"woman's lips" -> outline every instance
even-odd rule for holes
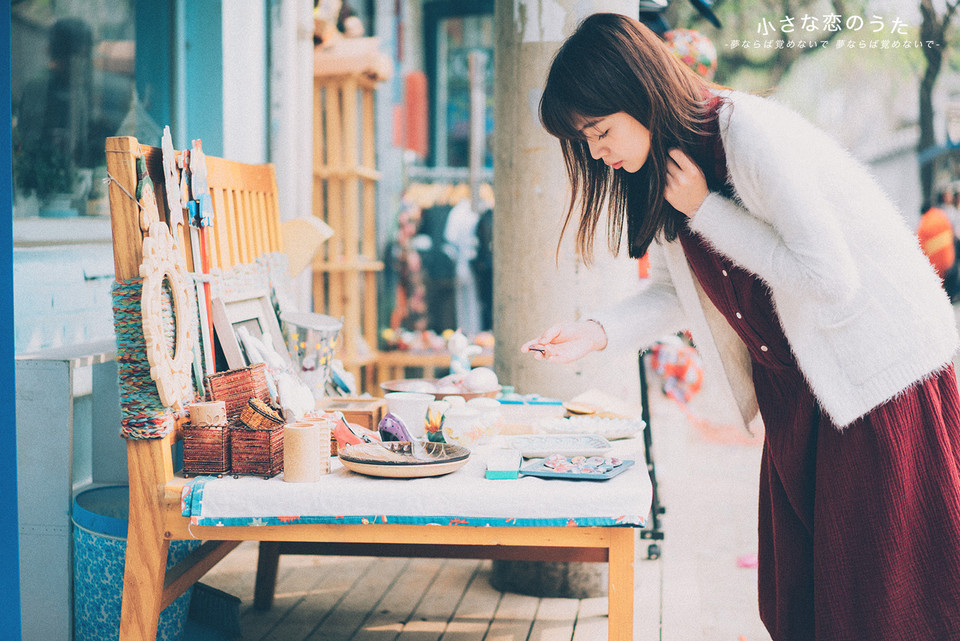
[[[613,169],[618,169],[622,167],[623,163],[623,161],[619,161],[619,162],[608,165]]]

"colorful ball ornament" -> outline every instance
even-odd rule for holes
[[[665,32],[663,38],[668,47],[687,65],[696,73],[708,81],[712,81],[717,68],[717,51],[711,40],[700,32],[695,30],[678,28]]]

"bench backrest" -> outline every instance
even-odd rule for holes
[[[282,251],[282,242],[276,178],[273,164],[251,165],[207,155],[207,179],[214,210],[213,225],[205,230],[211,269],[225,269],[243,263],[251,263],[257,258],[268,253]],[[137,278],[143,258],[143,233],[140,227],[139,207],[134,199],[137,183],[137,158],[142,155],[153,183],[161,221],[168,219],[161,148],[141,145],[135,137],[111,137],[106,140],[107,169],[110,180],[109,191],[116,280],[122,282]],[[129,465],[131,475],[146,473],[158,475],[157,481],[162,483],[170,479],[173,473],[168,447],[176,438],[175,432],[164,439],[153,439],[158,449],[150,458],[156,463],[146,467]],[[179,235],[179,248],[185,254],[188,270],[200,270],[193,265],[189,228],[185,226],[173,232]]]

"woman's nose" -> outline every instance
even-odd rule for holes
[[[596,142],[588,140],[588,148],[590,152],[592,158],[596,160],[602,158],[602,146],[597,140]]]

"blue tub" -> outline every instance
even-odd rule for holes
[[[76,495],[73,506],[74,542],[74,641],[110,641],[119,637],[121,602],[128,521],[129,486],[118,485],[88,489]],[[157,640],[180,641],[189,609],[192,587],[161,612]],[[200,541],[172,541],[169,549],[167,567],[174,565],[199,546]]]

